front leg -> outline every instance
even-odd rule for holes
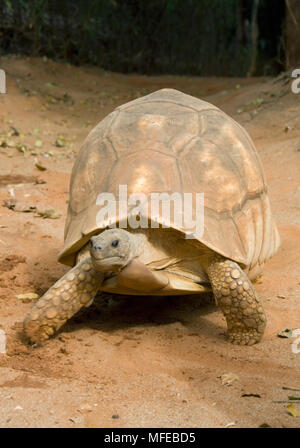
[[[233,344],[250,345],[260,342],[266,326],[266,317],[262,306],[257,296],[254,288],[247,276],[236,262],[219,257],[215,257],[210,263],[207,268],[207,272],[210,279],[214,295],[217,303],[220,307],[226,319],[228,328],[229,339]]]
[[[37,302],[27,315],[24,321],[24,332],[31,342],[40,344],[46,340],[57,330],[81,308],[91,304],[103,280],[104,275],[93,268],[90,257],[83,260],[68,272],[51,287]]]

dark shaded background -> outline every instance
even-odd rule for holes
[[[58,60],[65,60],[75,64],[94,64],[109,70],[127,73],[136,72],[147,74],[173,73],[178,74],[229,76],[260,75],[276,74],[286,67],[286,47],[287,1],[294,7],[294,0],[96,0],[0,0],[0,54],[17,53],[38,56],[46,56]],[[257,15],[254,24],[253,17],[253,9],[258,4]],[[253,30],[257,33],[256,43],[253,42]]]

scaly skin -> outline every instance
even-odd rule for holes
[[[125,244],[123,239],[125,230],[109,232],[98,238],[93,237],[93,241],[96,246],[92,248],[92,258],[86,254],[84,258],[72,269],[53,285],[35,305],[26,317],[24,323],[25,333],[31,342],[40,344],[44,342],[83,306],[89,306],[92,302],[104,279],[104,273],[97,270],[93,267],[92,260],[97,266],[103,264],[103,260],[111,255],[126,254],[126,250],[130,251],[132,247],[128,244],[128,236],[126,232]],[[203,256],[203,264],[208,274],[217,303],[221,308],[226,319],[228,328],[229,340],[233,343],[243,345],[251,345],[259,342],[264,332],[266,324],[266,317],[264,311],[252,285],[247,276],[242,270],[237,263],[227,260],[211,251],[206,251]],[[109,270],[112,266],[108,265],[104,268]],[[116,237],[119,244],[114,245]],[[99,239],[102,244],[98,247]],[[104,253],[104,257],[98,254]],[[127,256],[126,260],[131,258]]]
[[[45,341],[69,319],[81,308],[89,306],[92,302],[104,278],[103,274],[95,270],[92,265],[90,258],[85,258],[54,284],[37,302],[27,315],[24,321],[24,330],[26,335],[32,343],[42,344]]]
[[[252,345],[260,341],[263,335],[266,324],[266,316],[261,304],[257,296],[254,288],[247,276],[235,262],[217,256],[207,265],[207,271],[217,303],[220,307],[226,319],[228,328],[229,339],[233,344],[248,345]]]

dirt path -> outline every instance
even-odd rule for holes
[[[279,330],[300,328],[300,96],[292,94],[286,80],[158,77],[127,76],[107,73],[98,69],[73,67],[40,59],[0,59],[0,65],[7,73],[7,95],[0,95],[0,326],[7,333],[7,353],[0,355],[0,427],[9,427],[256,427],[265,424],[275,427],[300,427],[300,417],[292,417],[285,408],[290,394],[300,396],[300,392],[285,390],[283,386],[300,389],[300,354],[291,352],[294,339],[277,337]],[[108,297],[72,319],[57,336],[43,347],[33,348],[27,345],[22,336],[22,321],[31,304],[29,299],[19,299],[18,295],[28,293],[42,294],[68,269],[57,263],[56,258],[62,246],[68,195],[69,175],[80,144],[93,126],[118,105],[162,87],[172,87],[205,99],[220,107],[244,125],[254,140],[263,162],[269,186],[272,207],[282,239],[282,246],[274,258],[267,263],[264,274],[255,285],[267,312],[268,326],[262,343],[251,347],[234,347],[225,340],[225,322],[220,311],[212,304],[198,297],[156,298],[151,299]],[[18,199],[20,210],[36,207],[35,212],[18,212],[3,206],[4,201]],[[221,376],[231,371],[240,378],[230,385],[222,385]],[[51,209],[62,215],[56,219],[43,218],[36,213]]]

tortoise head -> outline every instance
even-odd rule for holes
[[[110,271],[118,271],[127,265],[135,255],[135,243],[133,235],[122,229],[109,229],[96,236],[93,236],[90,240],[90,255],[95,269],[103,272]]]

